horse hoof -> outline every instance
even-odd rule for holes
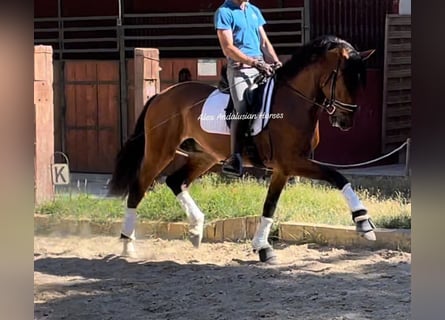
[[[133,241],[128,239],[124,239],[123,242],[123,249],[121,255],[121,256],[126,257],[135,258],[137,257],[135,247]]]
[[[123,248],[121,255],[122,257],[137,258],[136,250],[131,246],[130,248],[126,247]]]
[[[265,263],[272,264],[277,264],[277,258],[275,254],[273,249],[269,247],[269,248],[260,249],[258,252],[260,261]]]
[[[192,235],[192,233],[189,237],[189,239],[194,247],[197,248],[199,248],[201,242],[201,238],[200,235]]]
[[[359,234],[361,236],[365,239],[371,241],[376,241],[376,236],[374,230],[376,228],[374,224],[370,218],[367,219],[359,221],[356,222],[356,230]]]
[[[189,232],[189,239],[194,247],[198,249],[200,245],[203,237],[204,229],[204,224],[201,222],[200,222],[195,225],[190,227]]]
[[[376,236],[374,231],[370,231],[363,233],[363,232],[359,234],[365,239],[371,241],[376,241]]]
[[[133,251],[123,250],[121,254],[122,257],[135,258],[137,258],[136,252]]]

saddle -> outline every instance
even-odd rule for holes
[[[263,103],[263,95],[266,85],[267,76],[259,76],[257,83],[254,87],[253,85],[245,91],[244,98],[247,103],[247,113],[254,114],[258,116],[261,110]],[[252,123],[255,119],[248,119],[247,129],[245,133],[244,151],[254,166],[261,168],[265,168],[251,134],[253,130],[252,127]],[[231,116],[235,115],[234,110],[234,105],[232,97],[230,95],[230,88],[226,73],[228,66],[224,65],[221,70],[221,78],[218,84],[218,88],[221,92],[229,94],[229,101],[225,109],[226,122],[229,129],[231,125]]]
[[[258,86],[253,86],[247,89],[244,94],[244,98],[247,103],[247,113],[258,115],[261,109],[263,102],[263,93],[265,89],[266,85],[266,77],[259,76]],[[221,92],[225,93],[230,94],[230,88],[226,73],[227,67],[228,66],[224,65],[221,70],[221,78],[218,84],[218,88]],[[234,115],[234,105],[232,97],[230,96],[228,104],[225,110],[226,122],[228,127],[230,128],[231,119],[231,115]],[[250,128],[253,121],[253,119],[249,119],[248,128]],[[251,130],[248,130],[248,134],[250,137]]]

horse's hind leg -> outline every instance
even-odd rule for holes
[[[260,262],[266,262],[272,264],[276,262],[276,257],[271,246],[268,241],[270,230],[273,223],[273,216],[276,209],[276,206],[282,191],[288,179],[288,177],[281,172],[276,171],[272,175],[263,209],[262,219],[252,240],[252,247],[254,251],[259,253]]]
[[[202,174],[209,170],[218,160],[207,154],[201,153],[191,153],[188,158],[186,164],[166,178],[166,183],[175,195],[178,201],[188,217],[189,225],[189,234],[190,240],[195,247],[198,248],[201,242],[203,236],[204,220],[204,215],[194,201],[188,192],[188,188],[191,183]]]
[[[375,226],[367,212],[367,210],[351,187],[351,183],[340,173],[336,170],[323,165],[317,164],[309,160],[304,160],[296,169],[293,175],[296,175],[319,180],[323,180],[340,190],[346,201],[352,213],[352,219],[355,223],[358,234],[368,240],[373,241],[377,240],[374,232]]]
[[[137,218],[136,209],[143,198],[148,187],[153,183],[155,179],[167,165],[171,162],[174,157],[175,152],[175,148],[171,147],[169,148],[164,148],[160,151],[148,149],[145,154],[149,156],[144,157],[139,173],[138,179],[131,184],[129,188],[129,192],[127,200],[127,206],[120,238],[123,240],[123,256],[135,256],[134,240],[136,239],[135,234],[136,216]]]

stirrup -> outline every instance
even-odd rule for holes
[[[229,177],[233,177],[238,178],[242,177],[243,173],[242,167],[239,171],[234,170],[236,169],[231,169],[231,167],[228,168],[223,166],[222,169],[222,173],[228,176]]]
[[[222,168],[222,173],[228,176],[233,177],[241,177],[243,173],[243,169],[241,156],[237,155],[238,154],[233,154],[223,163]],[[239,163],[239,167],[237,169],[233,162],[237,162]]]

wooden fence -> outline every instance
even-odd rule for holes
[[[410,136],[411,128],[411,15],[388,15],[386,19],[385,57],[384,68],[382,132],[382,153],[388,152],[407,140]]]
[[[134,59],[127,60],[127,67],[128,75],[126,85],[127,93],[125,108],[120,103],[120,92],[119,61],[113,60],[76,60],[56,61],[54,73],[55,82],[54,103],[54,112],[56,116],[54,124],[55,150],[62,151],[67,154],[70,160],[70,167],[72,171],[107,173],[112,171],[114,163],[114,158],[122,144],[133,130],[135,122],[141,111],[146,100],[160,90],[159,71],[159,51],[155,49],[138,49]]]

